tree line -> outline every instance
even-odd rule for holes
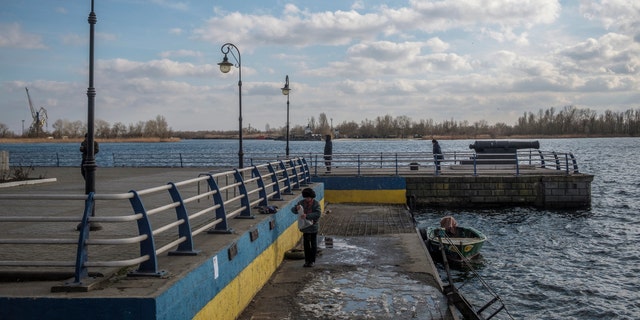
[[[579,136],[640,136],[640,108],[617,112],[608,110],[600,114],[588,108],[583,109],[572,106],[566,106],[561,109],[550,108],[545,110],[540,109],[537,113],[526,112],[511,126],[504,123],[489,124],[485,119],[476,122],[448,120],[437,122],[432,119],[422,119],[415,121],[406,116],[395,117],[388,115],[363,120],[358,123],[354,121],[344,121],[334,126],[333,119],[322,113],[316,118],[312,116],[306,125],[295,125],[290,128],[290,138],[303,137],[311,133],[323,135],[333,134],[339,137],[360,138],[409,138],[437,136],[458,136],[462,137],[489,136],[493,138],[523,135],[558,136],[574,135]],[[217,138],[237,135],[237,131],[172,131],[164,117],[159,115],[154,119],[133,123],[128,125],[118,122],[112,125],[103,120],[96,120],[94,126],[96,139],[155,137],[163,138],[176,137],[186,139],[209,138]],[[86,124],[81,121],[71,121],[64,119],[56,121],[52,126],[54,131],[44,133],[55,138],[73,138],[82,137],[86,131]],[[250,127],[243,129],[243,134],[259,134],[272,137],[285,137],[286,127],[273,129],[267,124],[264,131]],[[0,138],[15,137],[5,124],[0,123]]]
[[[97,138],[106,139],[129,138],[144,138],[149,137],[168,138],[172,136],[172,131],[167,122],[164,116],[159,115],[154,119],[144,121],[140,121],[126,125],[121,122],[117,122],[112,125],[106,121],[99,119],[95,120],[94,125],[94,136]],[[71,121],[67,119],[59,119],[52,123],[52,132],[44,131],[40,137],[52,137],[56,139],[71,138],[82,138],[87,131],[87,126],[85,122],[79,120]],[[6,125],[0,123],[0,138],[4,138],[17,137],[14,133],[8,130]]]
[[[601,114],[587,108],[582,109],[572,106],[566,106],[559,110],[552,107],[545,110],[540,109],[537,113],[526,112],[511,126],[504,123],[489,124],[485,119],[476,122],[448,120],[437,122],[432,119],[423,119],[415,121],[406,116],[393,117],[389,115],[376,117],[374,120],[366,119],[358,123],[351,121],[346,121],[336,125],[333,131],[328,129],[327,118],[324,114],[320,114],[320,121],[316,122],[312,119],[309,125],[315,133],[325,134],[331,132],[338,133],[340,137],[363,138],[402,138],[440,136],[457,136],[461,137],[488,136],[493,138],[526,135],[555,136],[640,136],[640,108],[617,112],[608,110]]]

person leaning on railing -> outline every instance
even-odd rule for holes
[[[432,151],[437,171],[440,171],[440,160],[444,159],[443,155],[442,154],[441,148],[437,140],[433,139],[432,140],[432,144],[433,148]]]
[[[329,134],[325,136],[325,138],[324,157],[327,174],[331,172],[332,146],[331,135]]]
[[[79,149],[82,154],[81,171],[83,178],[85,178],[86,171],[85,170],[85,165],[88,155],[88,150],[87,145],[88,143],[87,138],[87,134],[85,134],[85,138],[84,139],[81,143],[81,145]],[[99,144],[94,139],[94,155],[98,153],[99,151]]]

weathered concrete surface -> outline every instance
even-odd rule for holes
[[[441,285],[437,272],[419,236],[413,227],[410,216],[402,207],[369,205],[329,204],[327,214],[322,218],[319,245],[322,251],[313,268],[302,268],[303,260],[285,260],[267,284],[256,296],[240,318],[244,320],[271,319],[454,319],[441,292]],[[325,240],[332,239],[332,245]]]
[[[240,319],[454,319],[442,292],[437,272],[413,224],[410,216],[402,206],[327,204],[327,212],[321,221],[321,233],[319,241],[322,252],[314,268],[302,268],[302,260],[285,260],[274,275],[241,316]],[[105,276],[100,289],[84,293],[57,293],[71,298],[77,296],[103,297],[107,296],[130,297],[155,296],[170,283],[184,276],[192,266],[199,264],[237,236],[231,235],[219,237],[200,237],[196,239],[199,248],[204,248],[202,255],[177,259],[161,256],[159,265],[171,272],[168,278],[128,279],[123,276]],[[169,181],[180,181],[192,178],[207,169],[133,168],[98,168],[95,188],[102,193],[115,193],[161,185]],[[42,175],[48,178],[57,177],[57,182],[0,189],[0,193],[84,193],[84,184],[78,168],[38,168],[34,176]],[[0,291],[5,296],[50,296],[52,285],[61,284],[59,280],[23,283],[19,286],[14,283],[0,283]],[[258,215],[256,220],[234,221],[234,228],[239,234],[247,230],[269,215]],[[333,247],[326,247],[324,239],[333,238]],[[71,225],[69,232],[76,234]],[[31,210],[24,207],[19,210]]]

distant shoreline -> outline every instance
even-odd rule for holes
[[[584,135],[571,134],[569,135],[555,135],[551,136],[539,135],[522,135],[500,136],[480,135],[438,135],[413,138],[343,138],[346,140],[414,140],[429,140],[433,139],[446,141],[447,140],[468,140],[472,139],[479,140],[498,140],[521,139],[528,139],[532,140],[539,139],[564,139],[587,138],[621,138],[629,136]],[[81,143],[84,138],[69,138],[63,139],[41,138],[0,138],[0,143]],[[150,143],[177,142],[184,139],[174,137],[170,138],[162,138],[148,137],[146,138],[125,138],[95,139],[100,143],[121,143],[125,142],[134,143]],[[213,140],[222,139],[238,139],[238,136],[219,136],[204,138],[196,138],[196,140],[205,140],[209,139]],[[244,140],[264,139],[264,135],[244,136]]]
[[[52,139],[46,138],[0,138],[0,143],[81,143],[84,139],[82,138]],[[179,138],[115,138],[113,139],[96,139],[97,142],[102,143],[108,143],[131,142],[136,143],[173,142],[177,142],[182,140]]]

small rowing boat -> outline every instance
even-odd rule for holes
[[[461,263],[466,259],[472,259],[478,256],[483,245],[487,238],[483,233],[472,227],[457,226],[457,223],[454,218],[450,216],[442,217],[440,227],[430,227],[426,229],[420,229],[421,235],[429,250],[435,258],[442,259],[442,254],[440,248],[441,244],[444,248],[444,252],[448,261],[454,263]]]

